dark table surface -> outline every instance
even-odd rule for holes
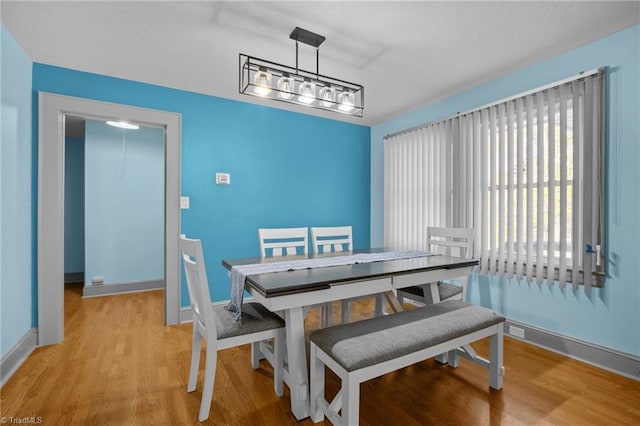
[[[249,275],[246,279],[246,284],[254,288],[265,297],[272,297],[330,288],[332,286],[347,282],[368,279],[440,269],[453,269],[478,265],[478,259],[465,259],[441,255],[435,255],[422,257],[361,263],[346,265]],[[284,257],[272,257],[266,258],[257,257],[221,261],[223,266],[228,269],[238,265],[283,261]],[[343,256],[358,253],[365,253],[387,251],[383,249],[373,249],[371,250],[360,250],[352,252],[343,252],[320,255],[315,254],[307,255],[287,256],[285,260],[290,261],[298,259],[302,260],[316,257],[335,256]]]

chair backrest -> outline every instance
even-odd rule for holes
[[[181,236],[181,248],[186,277],[188,291],[192,306],[194,325],[197,321],[198,326],[204,329],[213,339],[217,339],[215,321],[215,317],[211,305],[211,300],[203,254],[202,245],[200,239],[191,239]]]
[[[312,249],[313,253],[322,253],[348,251],[353,250],[352,226],[341,226],[339,227],[312,227],[311,229]]]
[[[262,228],[258,229],[261,257],[279,256],[283,256],[299,254],[308,254],[308,227],[300,227],[298,228]]]
[[[427,247],[430,252],[471,259],[473,255],[473,228],[455,228],[427,227]],[[439,247],[437,250],[432,251],[431,246]]]

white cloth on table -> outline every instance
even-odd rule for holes
[[[244,284],[247,276],[256,274],[278,272],[335,266],[348,265],[362,263],[369,263],[379,261],[405,259],[430,256],[432,254],[422,251],[393,251],[391,252],[361,253],[349,255],[311,258],[307,259],[291,259],[275,262],[260,263],[254,264],[238,265],[231,267],[231,299],[229,303],[225,308],[234,313],[233,320],[239,323],[242,313],[242,304],[244,292]]]

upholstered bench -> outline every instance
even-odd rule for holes
[[[325,416],[334,424],[353,425],[358,424],[360,383],[443,353],[448,353],[448,363],[456,368],[459,354],[489,369],[489,384],[491,388],[501,389],[503,380],[503,329],[504,317],[489,309],[455,300],[451,300],[389,315],[317,330],[311,334],[310,365],[310,403],[312,420],[319,423]],[[342,388],[330,404],[325,399],[325,365],[335,372],[342,380]],[[477,356],[469,344],[490,335],[490,361]]]

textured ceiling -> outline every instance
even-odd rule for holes
[[[367,125],[373,125],[419,106],[430,103],[572,49],[640,22],[640,1],[610,2],[386,2],[382,1],[336,2],[99,2],[15,2],[3,0],[0,4],[1,19],[32,61],[286,109]],[[269,101],[238,94],[238,53],[243,53],[290,65],[295,65],[295,46],[288,33],[296,26],[324,35],[327,39],[320,48],[320,73],[365,85],[365,115],[361,119]],[[315,69],[315,49],[300,45],[300,67]]]

